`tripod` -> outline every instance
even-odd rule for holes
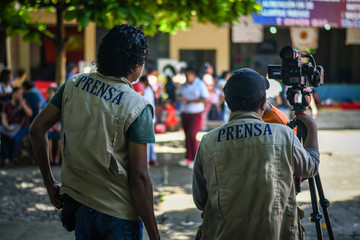
[[[311,221],[315,223],[317,235],[317,238],[323,240],[323,235],[321,225],[322,214],[319,211],[318,201],[317,198],[316,189],[317,189],[321,207],[323,212],[328,233],[330,240],[333,240],[334,238],[329,215],[327,208],[329,207],[330,203],[325,197],[324,194],[319,174],[314,177],[309,178],[308,181],[310,191],[312,206],[313,213],[311,215]],[[295,112],[295,116],[305,115],[306,106],[308,106],[311,100],[311,90],[305,89],[289,88],[287,92],[287,97]],[[292,128],[297,127],[297,136],[302,143],[304,142],[307,136],[307,130],[303,122],[293,119],[288,125]],[[301,178],[295,176],[295,187],[297,192],[301,192],[300,182],[301,184]],[[302,102],[294,101],[299,99],[298,96],[302,94]]]

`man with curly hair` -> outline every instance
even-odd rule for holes
[[[148,55],[148,45],[144,34],[138,29],[129,25],[119,25],[111,29],[101,42],[98,48],[96,64],[97,73],[76,74],[60,87],[50,102],[34,121],[30,130],[30,135],[35,156],[37,160],[52,204],[57,208],[63,208],[61,217],[64,226],[70,231],[75,228],[76,239],[142,239],[143,231],[142,220],[151,239],[160,239],[154,214],[152,186],[147,167],[147,143],[154,143],[155,139],[152,120],[153,110],[150,103],[145,100],[141,95],[135,92],[132,85],[140,76],[144,67],[144,63]],[[61,133],[62,148],[61,152],[62,160],[62,181],[61,188],[53,176],[49,163],[48,144],[46,131],[61,119],[62,126]],[[77,210],[70,211],[72,207]]]

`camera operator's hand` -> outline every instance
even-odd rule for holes
[[[307,130],[307,136],[304,143],[304,147],[307,148],[313,148],[319,151],[318,147],[317,126],[314,119],[311,116],[307,115],[299,115],[295,117],[297,118],[296,119],[302,122],[305,126]]]

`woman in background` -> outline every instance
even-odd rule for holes
[[[29,117],[31,117],[33,113],[31,108],[23,97],[23,90],[20,88],[14,88],[11,96],[11,100],[5,103],[3,107],[2,114],[2,123],[6,130],[10,131],[14,131],[16,125],[18,126],[20,125],[19,129],[15,136],[10,137],[3,134],[1,136],[1,146],[5,164],[6,167],[12,165],[12,162],[16,154],[17,149],[22,138],[28,134],[30,122],[29,121]]]

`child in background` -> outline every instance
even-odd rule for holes
[[[175,131],[175,129],[178,124],[178,120],[176,114],[175,104],[170,100],[169,100],[165,103],[164,107],[166,111],[166,118],[164,124],[165,124],[168,131]]]

